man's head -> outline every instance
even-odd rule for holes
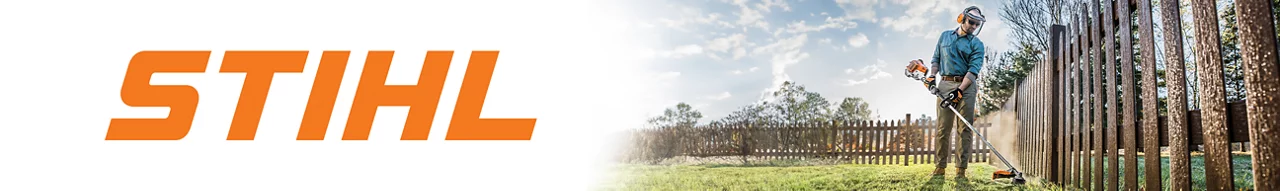
[[[960,25],[960,31],[956,31],[964,34],[971,34],[976,35],[976,31],[980,32],[980,28],[985,22],[985,17],[979,8],[975,6],[971,6],[966,8],[962,13],[958,15],[957,21]]]

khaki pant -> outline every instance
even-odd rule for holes
[[[939,130],[935,135],[937,142],[935,150],[936,159],[935,163],[937,168],[945,168],[949,160],[949,156],[952,152],[951,147],[951,136],[953,130],[959,130],[959,135],[960,153],[956,153],[958,161],[956,165],[957,168],[967,168],[967,164],[970,159],[970,155],[973,142],[973,137],[972,132],[963,122],[957,121],[955,113],[948,108],[939,107],[938,105],[942,100],[940,97],[935,104],[937,111]],[[960,111],[965,119],[972,123],[973,121],[975,100],[977,88],[976,82],[962,91],[962,102],[955,108]],[[947,81],[943,80],[937,86],[939,90],[953,90],[959,86],[960,82]]]

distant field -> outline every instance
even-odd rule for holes
[[[893,165],[839,164],[811,164],[797,160],[776,160],[765,162],[754,162],[750,165],[720,163],[721,161],[710,162],[654,165],[642,164],[628,164],[617,166],[612,171],[619,179],[601,185],[601,190],[1064,190],[1056,185],[1047,185],[1036,179],[1029,179],[1028,185],[1009,185],[1007,179],[992,181],[990,175],[998,168],[982,163],[971,163],[966,179],[955,179],[954,168],[948,168],[946,176],[938,178],[929,175],[935,167],[931,164],[918,164],[907,166]],[[1233,155],[1233,160],[1235,184],[1237,188],[1252,188],[1251,160],[1249,155]],[[1203,156],[1193,155],[1191,159],[1192,165],[1192,178],[1194,190],[1204,190]],[[1167,190],[1168,180],[1168,157],[1162,157],[1163,178]],[[1139,156],[1139,172],[1143,171],[1141,156]],[[1140,182],[1146,177],[1139,176],[1140,186],[1145,185]]]

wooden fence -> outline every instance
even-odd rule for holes
[[[938,140],[933,135],[938,132],[936,121],[908,123],[910,115],[905,120],[869,121],[842,123],[836,122],[805,124],[717,124],[694,127],[677,127],[637,130],[633,135],[631,159],[660,159],[676,156],[693,156],[698,157],[721,156],[749,156],[776,159],[823,158],[841,159],[861,164],[891,164],[898,165],[933,163],[935,150]],[[970,162],[985,162],[989,160],[989,148],[974,135]],[[990,123],[977,123],[975,128],[985,135]],[[956,131],[952,131],[953,143],[958,139]],[[959,144],[950,144],[955,149],[960,149]],[[961,121],[956,121],[957,125],[962,125]]]
[[[1152,3],[1148,0],[1123,1],[1091,0],[1076,10],[1063,11],[1072,22],[1050,27],[1051,45],[1046,58],[1019,86],[1014,98],[1019,120],[1018,128],[1020,168],[1030,175],[1075,188],[1094,190],[1119,190],[1121,181],[1125,190],[1139,190],[1138,173],[1144,174],[1143,190],[1162,190],[1160,159],[1156,157],[1162,146],[1168,146],[1170,190],[1191,190],[1190,147],[1202,144],[1205,158],[1205,186],[1210,190],[1233,190],[1237,189],[1280,190],[1280,159],[1276,149],[1280,147],[1280,78],[1277,58],[1276,37],[1271,0],[1235,0],[1247,95],[1243,103],[1227,103],[1224,94],[1223,66],[1221,61],[1216,1],[1190,1],[1195,32],[1194,63],[1184,63],[1179,0],[1161,0],[1159,7],[1162,13],[1164,58],[1157,58],[1153,30]],[[1234,188],[1229,143],[1249,142],[1252,152],[1253,188]],[[1165,80],[1168,84],[1167,116],[1159,116],[1156,88],[1155,59],[1164,59],[1167,68]],[[1194,64],[1198,69],[1200,110],[1188,110],[1184,64]],[[1135,62],[1132,30],[1135,18],[1141,63]],[[1144,172],[1137,172],[1139,150],[1145,153]],[[1141,79],[1134,79],[1135,64],[1141,64]]]

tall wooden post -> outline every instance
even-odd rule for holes
[[[1218,26],[1216,6],[1215,1],[1191,1],[1196,41],[1195,50],[1200,90],[1198,94],[1201,100],[1201,125],[1203,133],[1205,156],[1205,180],[1208,190],[1233,190],[1233,182],[1231,169],[1226,112],[1225,93]]]
[[[1252,165],[1253,164],[1254,190],[1280,190],[1280,155],[1280,139],[1274,135],[1280,134],[1280,102],[1280,90],[1280,70],[1277,66],[1277,56],[1275,30],[1272,15],[1272,5],[1270,0],[1236,0],[1236,7],[1239,21],[1241,42],[1241,46],[1245,78],[1246,98],[1250,144],[1253,149]]]
[[[1179,0],[1161,0],[1161,7],[1165,53],[1166,73],[1168,92],[1167,100],[1168,114],[1167,122],[1169,146],[1170,168],[1170,190],[1190,190],[1189,132],[1187,126],[1187,96],[1184,59],[1182,44],[1183,35],[1181,26],[1180,5]]]
[[[1154,52],[1155,51],[1151,1],[1141,0],[1139,3],[1138,10],[1140,50],[1142,65],[1142,109],[1143,148],[1145,171],[1145,190],[1161,190],[1161,180],[1160,149],[1158,124],[1158,98],[1156,82],[1156,58]]]

